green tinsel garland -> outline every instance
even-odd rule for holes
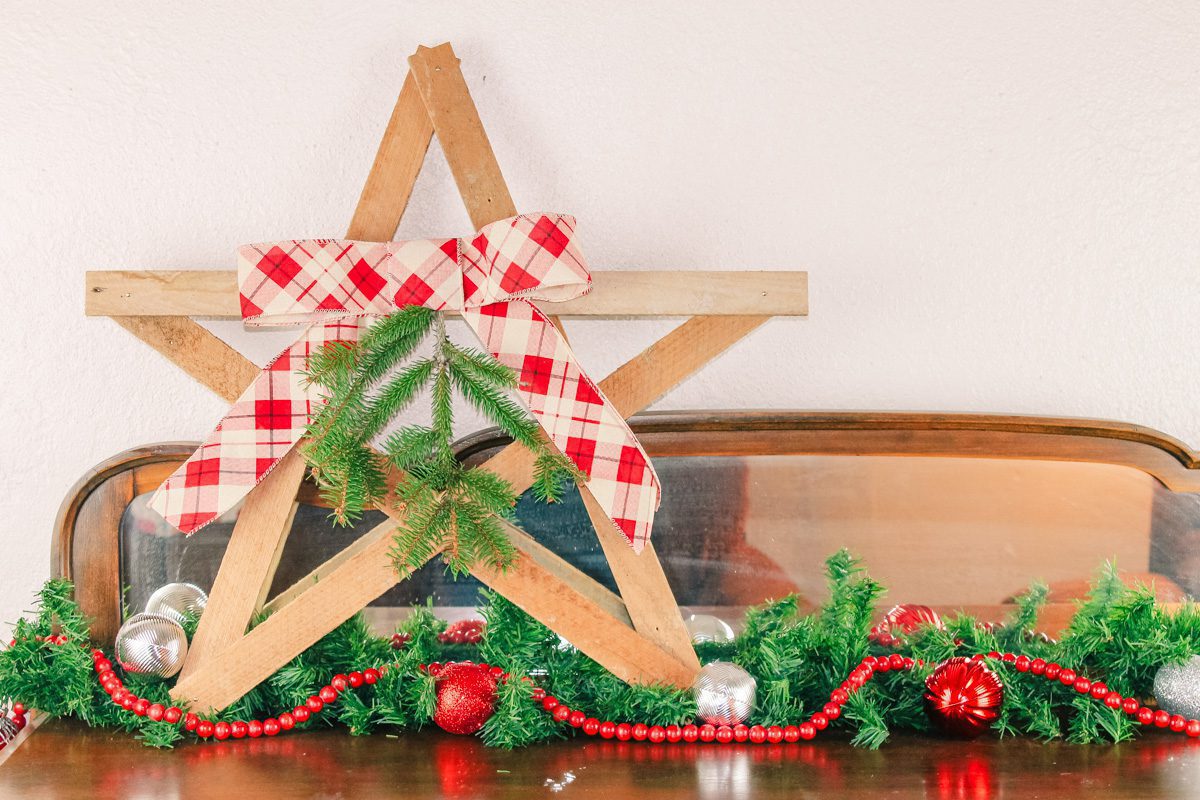
[[[696,711],[690,692],[663,686],[628,686],[577,650],[562,647],[558,636],[499,595],[485,591],[481,609],[488,626],[479,646],[441,644],[436,637],[446,625],[422,606],[399,629],[411,637],[402,652],[393,651],[388,640],[373,635],[359,615],[347,621],[228,709],[224,719],[254,719],[300,704],[337,673],[398,662],[375,686],[345,691],[335,708],[305,724],[311,726],[342,724],[357,736],[383,727],[420,729],[431,724],[435,704],[434,679],[416,669],[421,663],[475,660],[499,666],[514,675],[534,674],[548,693],[601,719],[664,725],[692,720]],[[1148,698],[1155,673],[1164,664],[1182,662],[1200,651],[1200,608],[1190,602],[1170,613],[1157,606],[1151,589],[1125,587],[1110,564],[1100,574],[1058,643],[1029,638],[1048,592],[1036,585],[1018,600],[1017,611],[1002,627],[989,631],[968,615],[947,619],[945,630],[923,627],[897,651],[930,665],[910,671],[883,673],[852,697],[836,726],[853,732],[853,744],[877,749],[894,729],[925,730],[930,726],[922,708],[923,681],[936,663],[950,656],[1009,650],[1065,664],[1127,696]],[[883,590],[845,550],[826,561],[831,598],[813,614],[801,613],[793,596],[748,610],[743,631],[732,644],[698,646],[702,662],[718,658],[738,663],[757,679],[758,697],[753,724],[792,724],[822,705],[854,665],[867,655],[895,652],[869,643],[868,636]],[[126,729],[150,746],[169,747],[183,737],[177,726],[137,716],[114,705],[95,680],[88,641],[88,624],[73,601],[71,584],[54,579],[40,591],[38,619],[17,622],[14,644],[0,652],[0,693],[48,715],[75,717],[90,725]],[[1025,735],[1081,743],[1116,742],[1133,738],[1138,726],[1125,715],[1082,697],[1070,688],[1013,671],[1004,671],[1005,701],[995,728],[1000,735]],[[530,701],[531,685],[511,680],[500,688],[496,713],[480,733],[487,744],[510,748],[569,735],[572,729],[555,723]],[[167,703],[171,682],[131,675],[124,678],[129,689],[153,702]],[[71,643],[56,646],[37,638],[65,633]]]

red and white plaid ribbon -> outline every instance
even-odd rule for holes
[[[583,371],[568,344],[532,300],[563,301],[589,292],[591,277],[573,237],[575,218],[554,214],[534,214],[505,219],[486,226],[470,239],[413,240],[378,243],[341,240],[296,240],[243,246],[238,251],[242,315],[247,325],[268,326],[311,323],[299,340],[267,365],[198,450],[152,496],[150,506],[187,535],[198,530],[238,503],[301,438],[321,398],[321,387],[304,385],[303,373],[309,356],[331,341],[357,341],[360,319],[387,315],[408,304],[459,312],[480,338],[486,350],[518,375],[518,393],[555,445],[589,476],[588,488],[614,524],[639,552],[649,538],[660,495],[660,484],[647,455],[621,415]]]

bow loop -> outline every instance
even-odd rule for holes
[[[385,316],[411,304],[460,313],[495,359],[513,369],[519,379],[516,391],[553,443],[587,475],[589,490],[614,524],[639,551],[649,537],[660,493],[658,480],[646,455],[623,418],[581,368],[566,341],[531,300],[563,301],[590,291],[590,273],[574,239],[575,218],[545,213],[509,218],[487,225],[471,238],[370,242],[329,239],[296,240],[249,245],[238,249],[239,282],[244,323],[255,327],[311,323],[299,341],[272,360],[234,405],[210,437],[157,491],[149,505],[187,534],[200,529],[241,500],[304,435],[313,413],[323,401],[320,387],[310,386],[302,377],[309,357],[330,342],[357,340],[360,318]]]

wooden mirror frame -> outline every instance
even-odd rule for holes
[[[760,411],[650,412],[633,417],[631,425],[652,456],[834,455],[843,456],[950,457],[1088,462],[1124,466],[1145,472],[1174,492],[1200,492],[1200,459],[1182,442],[1147,427],[1109,421],[1004,415],[845,412]],[[195,449],[195,442],[175,442],[132,448],[97,465],[75,484],[59,509],[52,546],[52,575],[75,581],[77,601],[94,622],[93,637],[99,643],[111,642],[121,622],[120,523],[124,511],[135,496],[151,491]],[[494,431],[483,431],[460,441],[456,452],[466,462],[503,441]],[[308,505],[321,505],[313,484],[306,481],[297,500]]]

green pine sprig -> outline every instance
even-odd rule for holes
[[[535,456],[533,493],[546,503],[560,500],[568,483],[586,477],[548,441],[528,412],[507,393],[517,384],[513,371],[481,351],[456,345],[448,338],[443,315],[421,307],[408,307],[371,327],[358,343],[329,344],[310,359],[307,380],[324,388],[327,402],[309,424],[306,453],[323,496],[338,523],[347,524],[359,519],[365,508],[393,502],[406,511],[405,521],[398,526],[392,556],[399,572],[412,571],[440,554],[451,572],[461,574],[478,565],[504,570],[517,555],[505,527],[517,498],[512,485],[490,472],[460,465],[453,452],[454,398],[460,396]],[[429,395],[430,425],[408,425],[386,437],[379,451],[372,446],[388,424],[422,395]],[[434,342],[431,355],[404,363],[431,334]],[[408,476],[389,491],[389,472]]]

